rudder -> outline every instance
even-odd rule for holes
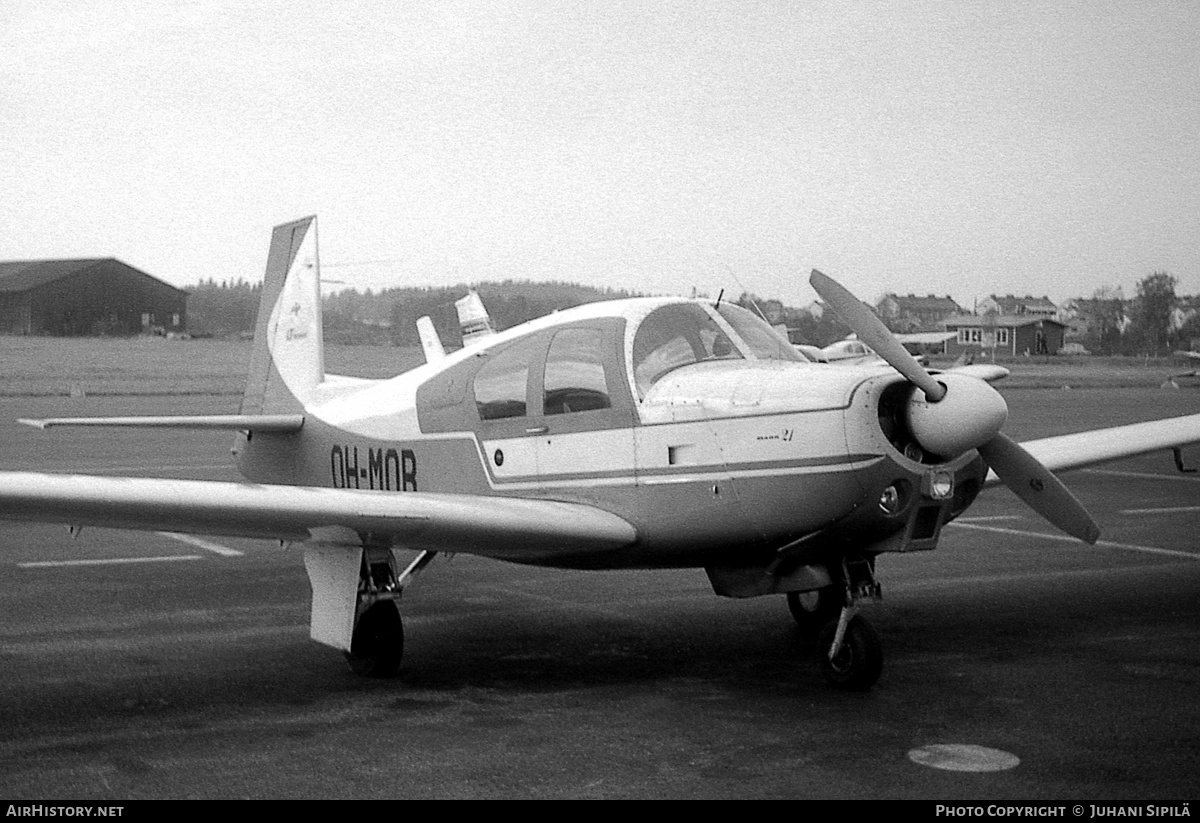
[[[265,271],[247,383],[241,407],[242,414],[286,413],[299,411],[325,377],[316,217],[310,216],[275,227]]]

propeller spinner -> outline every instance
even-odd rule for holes
[[[809,281],[820,297],[836,311],[859,338],[920,391],[913,391],[908,404],[908,421],[914,437],[924,450],[948,459],[976,448],[1000,480],[1041,516],[1061,530],[1090,544],[1099,538],[1099,526],[1064,484],[1021,446],[1000,432],[1008,414],[1003,398],[986,382],[964,374],[945,373],[935,376],[926,371],[867,306],[833,279],[814,269]]]

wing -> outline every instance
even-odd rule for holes
[[[615,550],[632,544],[638,535],[625,519],[588,505],[529,499],[409,492],[404,493],[241,483],[0,472],[0,519],[278,539],[283,541],[340,540],[358,545],[358,533],[389,537],[406,548],[468,552],[501,559],[530,562],[542,558]]]
[[[1054,472],[1067,471],[1156,451],[1174,448],[1200,442],[1200,414],[1045,438],[1019,444],[1048,469]],[[986,483],[991,486],[1000,482],[995,473],[989,473]]]
[[[62,426],[83,427],[129,427],[170,428],[206,430],[236,430],[287,433],[299,431],[304,422],[304,416],[299,414],[274,415],[144,416],[121,417],[21,419],[17,422],[43,429]]]

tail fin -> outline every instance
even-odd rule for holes
[[[456,301],[455,305],[461,327],[464,347],[495,333],[490,317],[477,292],[470,290],[466,296]]]
[[[241,410],[243,414],[283,413],[299,411],[325,377],[316,218],[312,216],[275,227],[273,232],[260,302],[248,379]]]

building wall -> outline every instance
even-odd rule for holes
[[[981,328],[985,334],[994,333],[1000,337],[995,344],[995,353],[1002,355],[1020,356],[1027,351],[1032,355],[1041,354],[1055,355],[1063,347],[1065,328],[1062,324],[1055,321],[1039,321],[1018,325],[989,325],[982,316],[976,326],[969,324],[947,325],[947,331],[957,331],[961,328]],[[963,344],[958,338],[953,338],[946,343],[946,354],[954,356],[966,352],[992,351],[991,346],[985,348],[981,343],[968,342]],[[1039,350],[1039,333],[1045,345]]]
[[[1017,328],[1015,353],[1019,355],[1028,350],[1031,354],[1056,354],[1062,348],[1065,328],[1056,323],[1046,323],[1040,322]],[[1043,346],[1039,348],[1039,334],[1044,342]]]
[[[24,330],[17,330],[21,323],[5,322],[6,315],[0,312],[0,329],[13,329],[7,333],[37,334],[59,336],[102,335],[132,335],[151,331],[154,326],[168,332],[186,330],[186,294],[116,260],[102,262],[79,273],[37,286],[22,294],[27,304]]]
[[[30,318],[29,297],[28,293],[0,293],[0,334],[7,335],[25,335],[30,334]]]

